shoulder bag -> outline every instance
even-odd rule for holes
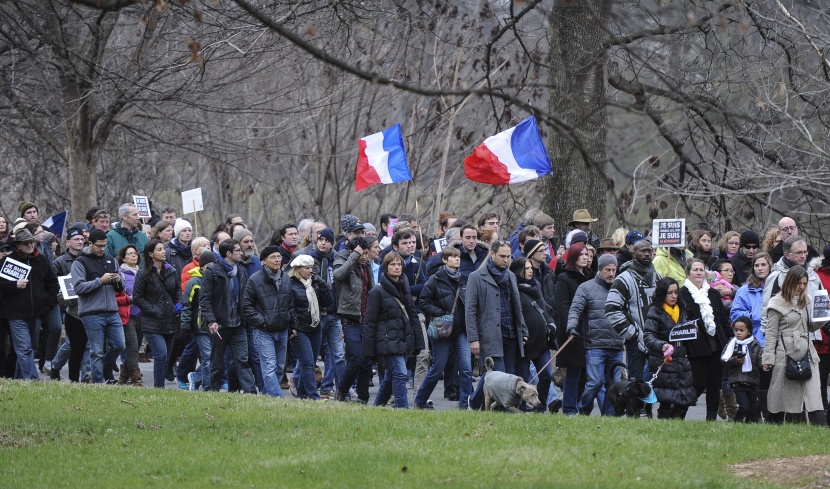
[[[451,337],[454,318],[454,311],[456,307],[461,287],[459,283],[455,297],[452,310],[450,313],[432,319],[429,324],[428,329],[428,336],[432,339],[445,339]]]

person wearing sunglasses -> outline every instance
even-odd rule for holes
[[[740,236],[740,241],[739,248],[736,254],[729,260],[733,267],[734,273],[732,283],[738,287],[744,285],[747,281],[752,273],[752,265],[753,259],[760,249],[761,241],[759,234],[752,230],[746,230]]]

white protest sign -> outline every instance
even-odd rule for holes
[[[204,210],[203,209],[203,201],[201,187],[182,192],[182,210],[183,214],[189,214]]]
[[[7,257],[0,271],[0,277],[15,282],[22,279],[27,279],[31,270],[31,266]]]
[[[64,300],[77,299],[78,297],[76,293],[74,292],[74,288],[71,275],[67,275],[63,276],[59,276],[58,280],[62,296],[63,296]]]
[[[143,196],[133,195],[133,201],[138,210],[138,217],[144,219],[148,219],[152,217],[152,214],[149,202],[149,198],[147,196]]]
[[[652,235],[652,247],[680,247],[685,246],[685,218],[678,218],[676,219],[657,219],[653,220]]]
[[[441,252],[447,245],[447,239],[445,238],[439,238],[433,240],[434,247],[436,253],[441,253]]]
[[[826,321],[830,320],[830,297],[827,290],[816,290],[812,299],[811,308],[811,321],[815,322]]]
[[[679,324],[672,329],[669,334],[669,341],[672,342],[688,341],[697,339],[697,325],[696,327],[697,320],[693,320],[680,324]]]

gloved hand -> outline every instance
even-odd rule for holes
[[[674,347],[670,344],[669,344],[667,349],[663,351],[664,358],[666,358],[671,357],[674,351]]]
[[[181,303],[177,303],[175,306],[175,313],[178,314],[181,312],[182,308],[183,307]]]

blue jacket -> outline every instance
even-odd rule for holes
[[[761,328],[761,315],[763,299],[763,287],[752,287],[747,283],[739,288],[734,297],[733,303],[730,312],[730,319],[733,323],[739,316],[746,316],[752,319],[752,333],[763,349],[765,336]]]

